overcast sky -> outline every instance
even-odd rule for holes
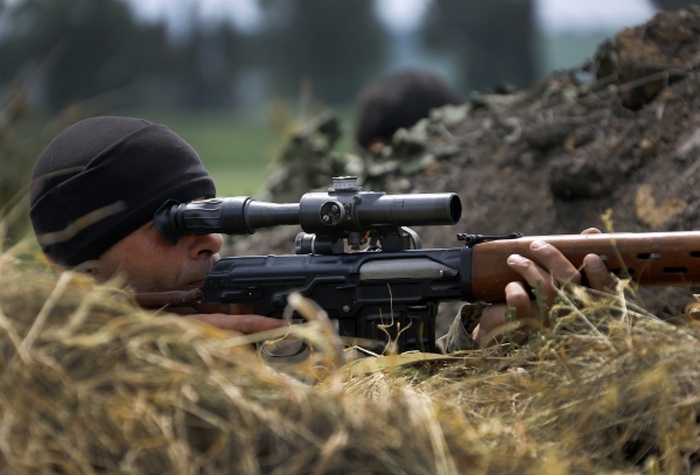
[[[623,27],[643,23],[653,15],[654,9],[650,0],[587,0],[583,1],[565,0],[535,0],[537,21],[545,33],[555,34],[564,32],[574,34],[592,31],[614,31]],[[228,15],[241,29],[254,29],[261,16],[255,0],[130,0],[144,18],[166,18],[175,29],[181,25],[183,14],[189,16],[192,7],[199,10],[204,19],[219,18]],[[430,0],[378,0],[378,11],[382,19],[393,28],[410,30],[418,26]]]

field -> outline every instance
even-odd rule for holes
[[[267,126],[265,119],[224,112],[160,112],[138,111],[129,114],[167,125],[193,146],[216,181],[218,196],[252,195],[256,193],[264,180],[266,166],[273,160],[275,153],[283,142],[283,137],[274,134]]]
[[[278,126],[276,131],[270,126],[268,118],[248,114],[208,111],[199,113],[189,112],[171,112],[131,111],[123,115],[131,115],[167,125],[194,147],[217,184],[217,195],[222,196],[255,195],[263,184],[267,167],[280,153],[287,139],[287,135],[292,128],[292,119],[285,118],[283,127]],[[344,111],[339,114],[344,123],[348,123],[351,112]],[[349,127],[344,124],[344,132],[349,134]],[[348,149],[342,143],[340,149]]]

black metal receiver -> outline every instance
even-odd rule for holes
[[[256,314],[282,318],[289,293],[298,291],[320,305],[332,319],[337,320],[339,335],[350,338],[355,337],[386,343],[390,339],[397,342],[399,351],[417,350],[435,351],[435,324],[439,303],[447,301],[478,301],[472,292],[472,265],[473,245],[496,240],[521,238],[522,234],[514,233],[503,236],[488,236],[460,233],[457,238],[465,243],[462,247],[389,251],[380,250],[334,254],[278,255],[233,257],[221,259],[205,279],[202,287],[205,300],[225,304],[232,303],[250,305]]]
[[[415,349],[435,351],[435,320],[439,301],[464,299],[463,279],[468,273],[469,256],[470,248],[422,250],[419,236],[406,226],[456,224],[461,216],[461,201],[456,193],[429,193],[388,195],[383,192],[366,192],[357,186],[357,177],[337,177],[327,192],[305,193],[299,203],[281,204],[259,202],[249,197],[213,199],[184,204],[169,201],[155,213],[155,225],[165,238],[175,243],[183,235],[215,233],[247,234],[263,227],[298,223],[303,230],[295,240],[296,255],[228,257],[220,260],[204,280],[202,289],[205,300],[214,303],[237,303],[251,306],[255,314],[281,318],[291,292],[296,291],[317,302],[338,324],[339,335],[387,342],[389,338],[397,342],[401,351]]]
[[[465,246],[445,249],[390,251],[375,251],[322,255],[318,254],[251,256],[225,258],[219,261],[205,279],[202,287],[205,301],[221,303],[234,303],[250,305],[256,314],[282,318],[289,294],[293,291],[297,291],[319,304],[337,324],[340,336],[364,338],[386,343],[389,338],[397,342],[400,351],[412,350],[435,351],[435,323],[439,301],[464,300],[465,277],[468,280],[471,248]]]

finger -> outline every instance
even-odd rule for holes
[[[514,341],[522,341],[526,335],[525,325],[518,322],[532,319],[537,313],[533,302],[531,302],[527,291],[523,284],[519,282],[510,282],[505,289],[507,304],[492,305],[484,309],[479,324],[472,332],[472,338],[482,347],[497,343],[505,334],[510,334]]]
[[[612,275],[608,270],[600,256],[596,254],[589,254],[584,257],[584,271],[588,280],[590,288],[598,290],[614,289],[614,279]]]
[[[533,309],[531,300],[525,287],[519,282],[511,282],[506,287],[505,292],[507,305],[514,313],[515,319],[525,319],[533,317]]]
[[[497,328],[507,323],[507,317],[506,317],[508,309],[507,305],[499,304],[497,305],[491,305],[485,308],[481,316],[479,324],[475,328],[472,333],[473,338],[479,343],[482,344],[483,337]]]
[[[558,281],[571,282],[578,284],[581,282],[581,275],[577,268],[554,246],[542,240],[535,240],[530,245],[530,249],[537,260],[549,270],[555,277]]]
[[[508,257],[507,264],[515,271],[523,277],[530,287],[538,290],[545,305],[550,306],[553,302],[557,292],[555,283],[550,273],[541,268],[533,261],[518,254],[513,254]]]
[[[598,228],[594,227],[589,227],[581,232],[582,235],[593,234],[600,234],[602,233]]]
[[[482,324],[480,323],[476,325],[471,334],[473,340],[478,344],[483,347],[488,345],[484,342],[483,341],[483,337],[486,333],[482,331]],[[483,314],[482,317],[483,319]]]
[[[476,326],[472,332],[472,338],[482,347],[486,347],[490,345],[498,343],[504,331],[503,329],[509,325],[511,310],[507,304],[496,304],[485,307],[480,319],[480,323]]]
[[[522,283],[518,282],[511,282],[506,287],[506,301],[509,308],[514,314],[515,321],[520,321],[522,325],[518,329],[518,333],[525,333],[525,330],[535,321],[549,325],[549,318],[547,310],[544,314],[541,313],[537,302],[530,300],[528,293]]]

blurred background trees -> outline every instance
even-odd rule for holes
[[[22,0],[6,10],[0,43],[0,76],[5,79],[41,72],[42,75],[34,85],[34,90],[43,106],[56,110],[72,101],[94,97],[137,85],[146,77],[163,73],[174,59],[168,50],[162,24],[136,25],[129,5],[117,0]],[[38,65],[49,62],[39,72]]]
[[[394,42],[413,42],[404,64],[411,61],[436,67],[465,96],[473,90],[484,90],[503,82],[522,86],[543,76],[541,38],[535,18],[537,0],[429,0],[427,14],[409,33],[398,34],[377,15],[377,0],[253,0],[261,16],[258,26],[240,29],[228,15],[203,19],[195,2],[180,2],[181,16],[177,32],[163,17],[146,20],[140,13],[137,0],[18,0],[0,2],[0,80],[5,87],[13,78],[32,76],[32,101],[44,109],[57,110],[72,102],[100,98],[108,106],[131,104],[144,107],[212,109],[233,108],[252,103],[258,106],[271,97],[297,98],[303,77],[311,80],[315,97],[334,106],[351,105],[362,84],[396,67]],[[681,0],[655,0],[657,8],[676,8],[693,2]]]
[[[302,79],[307,78],[311,81],[315,95],[330,103],[339,104],[351,102],[359,85],[371,79],[381,71],[386,58],[382,25],[373,10],[374,0],[263,0],[261,4],[268,23],[260,34],[262,48],[255,64],[270,76],[270,87],[278,95],[289,97],[298,94]]]
[[[219,183],[220,194],[253,194],[264,176],[264,167],[279,136],[271,137],[268,125],[282,132],[300,102],[306,107],[315,100],[338,109],[350,120],[356,95],[364,83],[399,68],[420,66],[435,71],[467,99],[474,90],[486,90],[502,84],[523,86],[546,75],[552,69],[579,65],[594,53],[596,44],[617,30],[599,28],[595,31],[547,33],[538,22],[538,11],[547,0],[423,0],[424,14],[410,25],[389,21],[379,7],[382,0],[229,0],[228,4],[247,5],[257,11],[257,21],[244,25],[222,9],[219,14],[203,16],[200,0],[165,3],[180,14],[174,25],[172,17],[143,15],[146,0],[0,0],[0,222],[7,211],[6,204],[24,190],[35,155],[59,129],[81,117],[105,113],[132,114],[170,125],[196,148]],[[679,8],[694,2],[679,0],[625,0],[646,5],[650,15],[654,8]],[[396,13],[421,0],[402,0]],[[648,18],[633,18],[630,24],[643,22]],[[21,108],[15,98],[21,90]]]
[[[484,90],[506,83],[524,87],[536,78],[536,34],[534,20],[534,2],[530,0],[474,0],[460,2],[452,0],[435,0],[432,4],[426,24],[422,31],[425,41],[434,52],[445,52],[456,58],[457,70],[456,86],[463,91],[476,90]]]
[[[230,108],[245,100],[246,77],[250,83],[251,71],[262,72],[253,76],[270,88],[270,96],[297,96],[302,78],[310,78],[317,95],[332,103],[351,102],[358,86],[380,72],[385,58],[382,27],[373,9],[373,0],[344,1],[340,0],[263,0],[260,5],[265,17],[265,26],[255,33],[242,33],[226,18],[202,23],[194,9],[185,30],[175,35],[170,34],[165,21],[145,22],[137,18],[130,4],[122,0],[19,0],[5,8],[0,39],[0,78],[7,79],[32,75],[36,103],[50,110],[57,110],[72,102],[105,95],[102,99],[108,106],[136,104],[140,107],[170,107],[192,109]]]

